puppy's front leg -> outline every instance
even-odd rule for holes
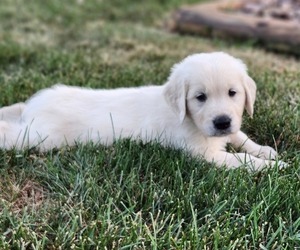
[[[230,141],[233,145],[233,146],[237,148],[240,148],[244,151],[254,156],[256,156],[263,159],[275,159],[277,155],[277,153],[272,147],[266,146],[262,146],[258,144],[253,141],[245,134],[241,131],[237,132],[237,133],[230,136]]]
[[[248,171],[259,171],[268,166],[272,167],[276,165],[275,161],[261,159],[251,155],[247,153],[236,153],[234,154],[220,151],[210,156],[206,156],[206,159],[212,161],[218,165],[216,166],[222,166],[226,165],[228,169],[234,169],[242,166],[246,167]]]

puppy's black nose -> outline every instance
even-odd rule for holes
[[[216,117],[213,121],[214,127],[219,130],[224,130],[228,129],[231,125],[231,118],[225,115],[223,115]]]

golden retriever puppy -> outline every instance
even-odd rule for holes
[[[51,88],[40,91],[28,100],[25,104],[21,103],[0,109],[0,147],[5,149],[12,148],[36,147],[42,150],[46,150],[65,145],[72,145],[76,142],[85,142],[90,141],[99,142],[107,145],[120,138],[130,138],[145,141],[155,140],[163,145],[186,150],[195,156],[199,156],[219,166],[225,165],[229,168],[235,168],[243,165],[254,170],[259,170],[268,165],[272,166],[285,163],[272,161],[277,154],[271,147],[258,145],[240,131],[244,108],[252,117],[256,91],[256,86],[253,80],[248,76],[246,67],[240,60],[222,52],[196,54],[189,56],[173,67],[167,82],[161,86],[147,86],[135,88],[123,88],[108,90],[99,90],[61,85],[56,85]],[[227,142],[247,153],[229,153],[225,151]]]

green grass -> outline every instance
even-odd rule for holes
[[[250,46],[248,42],[235,43],[212,39],[170,34],[163,29],[163,25],[170,12],[181,4],[198,1],[133,1],[96,1],[63,1],[3,0],[0,9],[0,105],[5,106],[28,98],[37,91],[59,82],[67,84],[101,88],[111,88],[149,84],[164,84],[172,65],[191,53],[222,50],[241,58],[248,64],[250,73],[257,83],[258,91],[254,119],[245,116],[243,128],[254,140],[277,148],[282,159],[290,164],[290,168],[280,171],[275,168],[259,173],[250,174],[243,169],[227,171],[204,161],[192,158],[183,152],[164,148],[154,143],[148,144],[126,140],[118,141],[111,147],[89,144],[42,153],[33,150],[15,151],[0,151],[0,249],[295,249],[300,246],[300,137],[300,104],[300,63],[295,58],[268,52]]]

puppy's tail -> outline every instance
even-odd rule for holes
[[[21,149],[29,146],[30,145],[28,133],[27,129],[23,127],[21,123],[18,123],[6,121],[0,121],[0,148],[3,149]]]

